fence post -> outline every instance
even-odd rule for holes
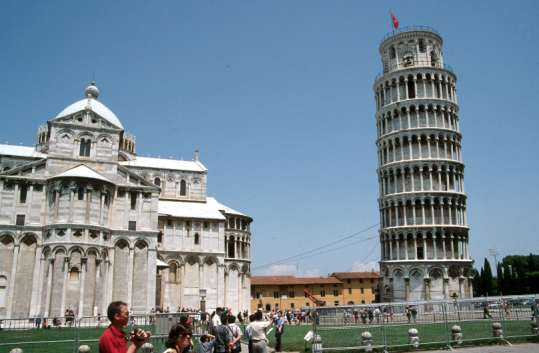
[[[449,331],[448,312],[447,301],[443,301],[442,304],[443,319],[444,321],[445,326],[445,330],[447,334],[447,345],[450,349],[451,345],[451,337]]]
[[[79,351],[80,333],[80,329],[81,319],[74,318],[74,326],[73,324],[74,330],[74,341],[73,352],[78,353]]]

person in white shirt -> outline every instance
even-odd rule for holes
[[[266,330],[272,325],[272,321],[264,320],[263,315],[261,311],[257,311],[254,315],[254,321],[249,324],[246,329],[250,332],[250,336],[252,341],[252,353],[267,353],[267,347],[268,341],[266,335],[267,331]]]

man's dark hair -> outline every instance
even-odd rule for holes
[[[228,316],[226,312],[222,312],[224,313],[221,313],[220,317],[221,323],[222,325],[226,325],[228,322]]]
[[[236,317],[233,315],[228,315],[227,319],[227,323],[235,323],[236,321]]]
[[[192,335],[192,331],[187,327],[183,325],[179,324],[177,324],[172,327],[170,331],[166,342],[165,345],[168,348],[175,348],[178,338],[183,335]]]
[[[110,303],[107,309],[107,316],[111,323],[113,321],[115,314],[119,314],[121,311],[121,307],[123,306],[127,306],[127,303],[126,303],[122,301],[115,301]]]
[[[260,321],[264,318],[263,317],[262,311],[258,310],[254,315],[255,322],[256,321]]]

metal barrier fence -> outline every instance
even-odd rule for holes
[[[0,320],[0,353],[8,352],[15,348],[20,348],[25,353],[48,353],[53,352],[64,353],[79,352],[80,345],[86,345],[90,348],[90,352],[98,352],[98,341],[104,330],[110,323],[107,318],[99,317],[68,318],[62,317],[56,317],[53,322],[42,318],[20,319],[10,319]],[[200,320],[200,314],[196,313],[179,312],[175,313],[136,315],[130,316],[128,326],[123,330],[127,333],[131,332],[137,327],[153,333],[150,340],[155,352],[165,351],[165,344],[170,328],[179,321],[182,316],[189,316],[194,337],[198,337],[207,332],[209,322]]]
[[[377,350],[386,351],[436,347],[449,347],[474,344],[478,341],[504,343],[519,339],[539,339],[538,331],[539,317],[539,295],[524,296],[496,297],[455,300],[400,302],[332,307],[319,307],[313,315],[313,332],[309,337],[312,344],[312,353],[318,353],[328,351],[368,351]]]

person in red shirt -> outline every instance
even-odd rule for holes
[[[109,304],[107,311],[107,315],[111,323],[109,327],[105,330],[99,340],[99,353],[134,353],[149,339],[149,335],[142,330],[139,330],[132,335],[130,340],[132,344],[128,346],[128,341],[125,334],[121,329],[128,324],[129,312],[127,304],[121,301],[116,301]]]

